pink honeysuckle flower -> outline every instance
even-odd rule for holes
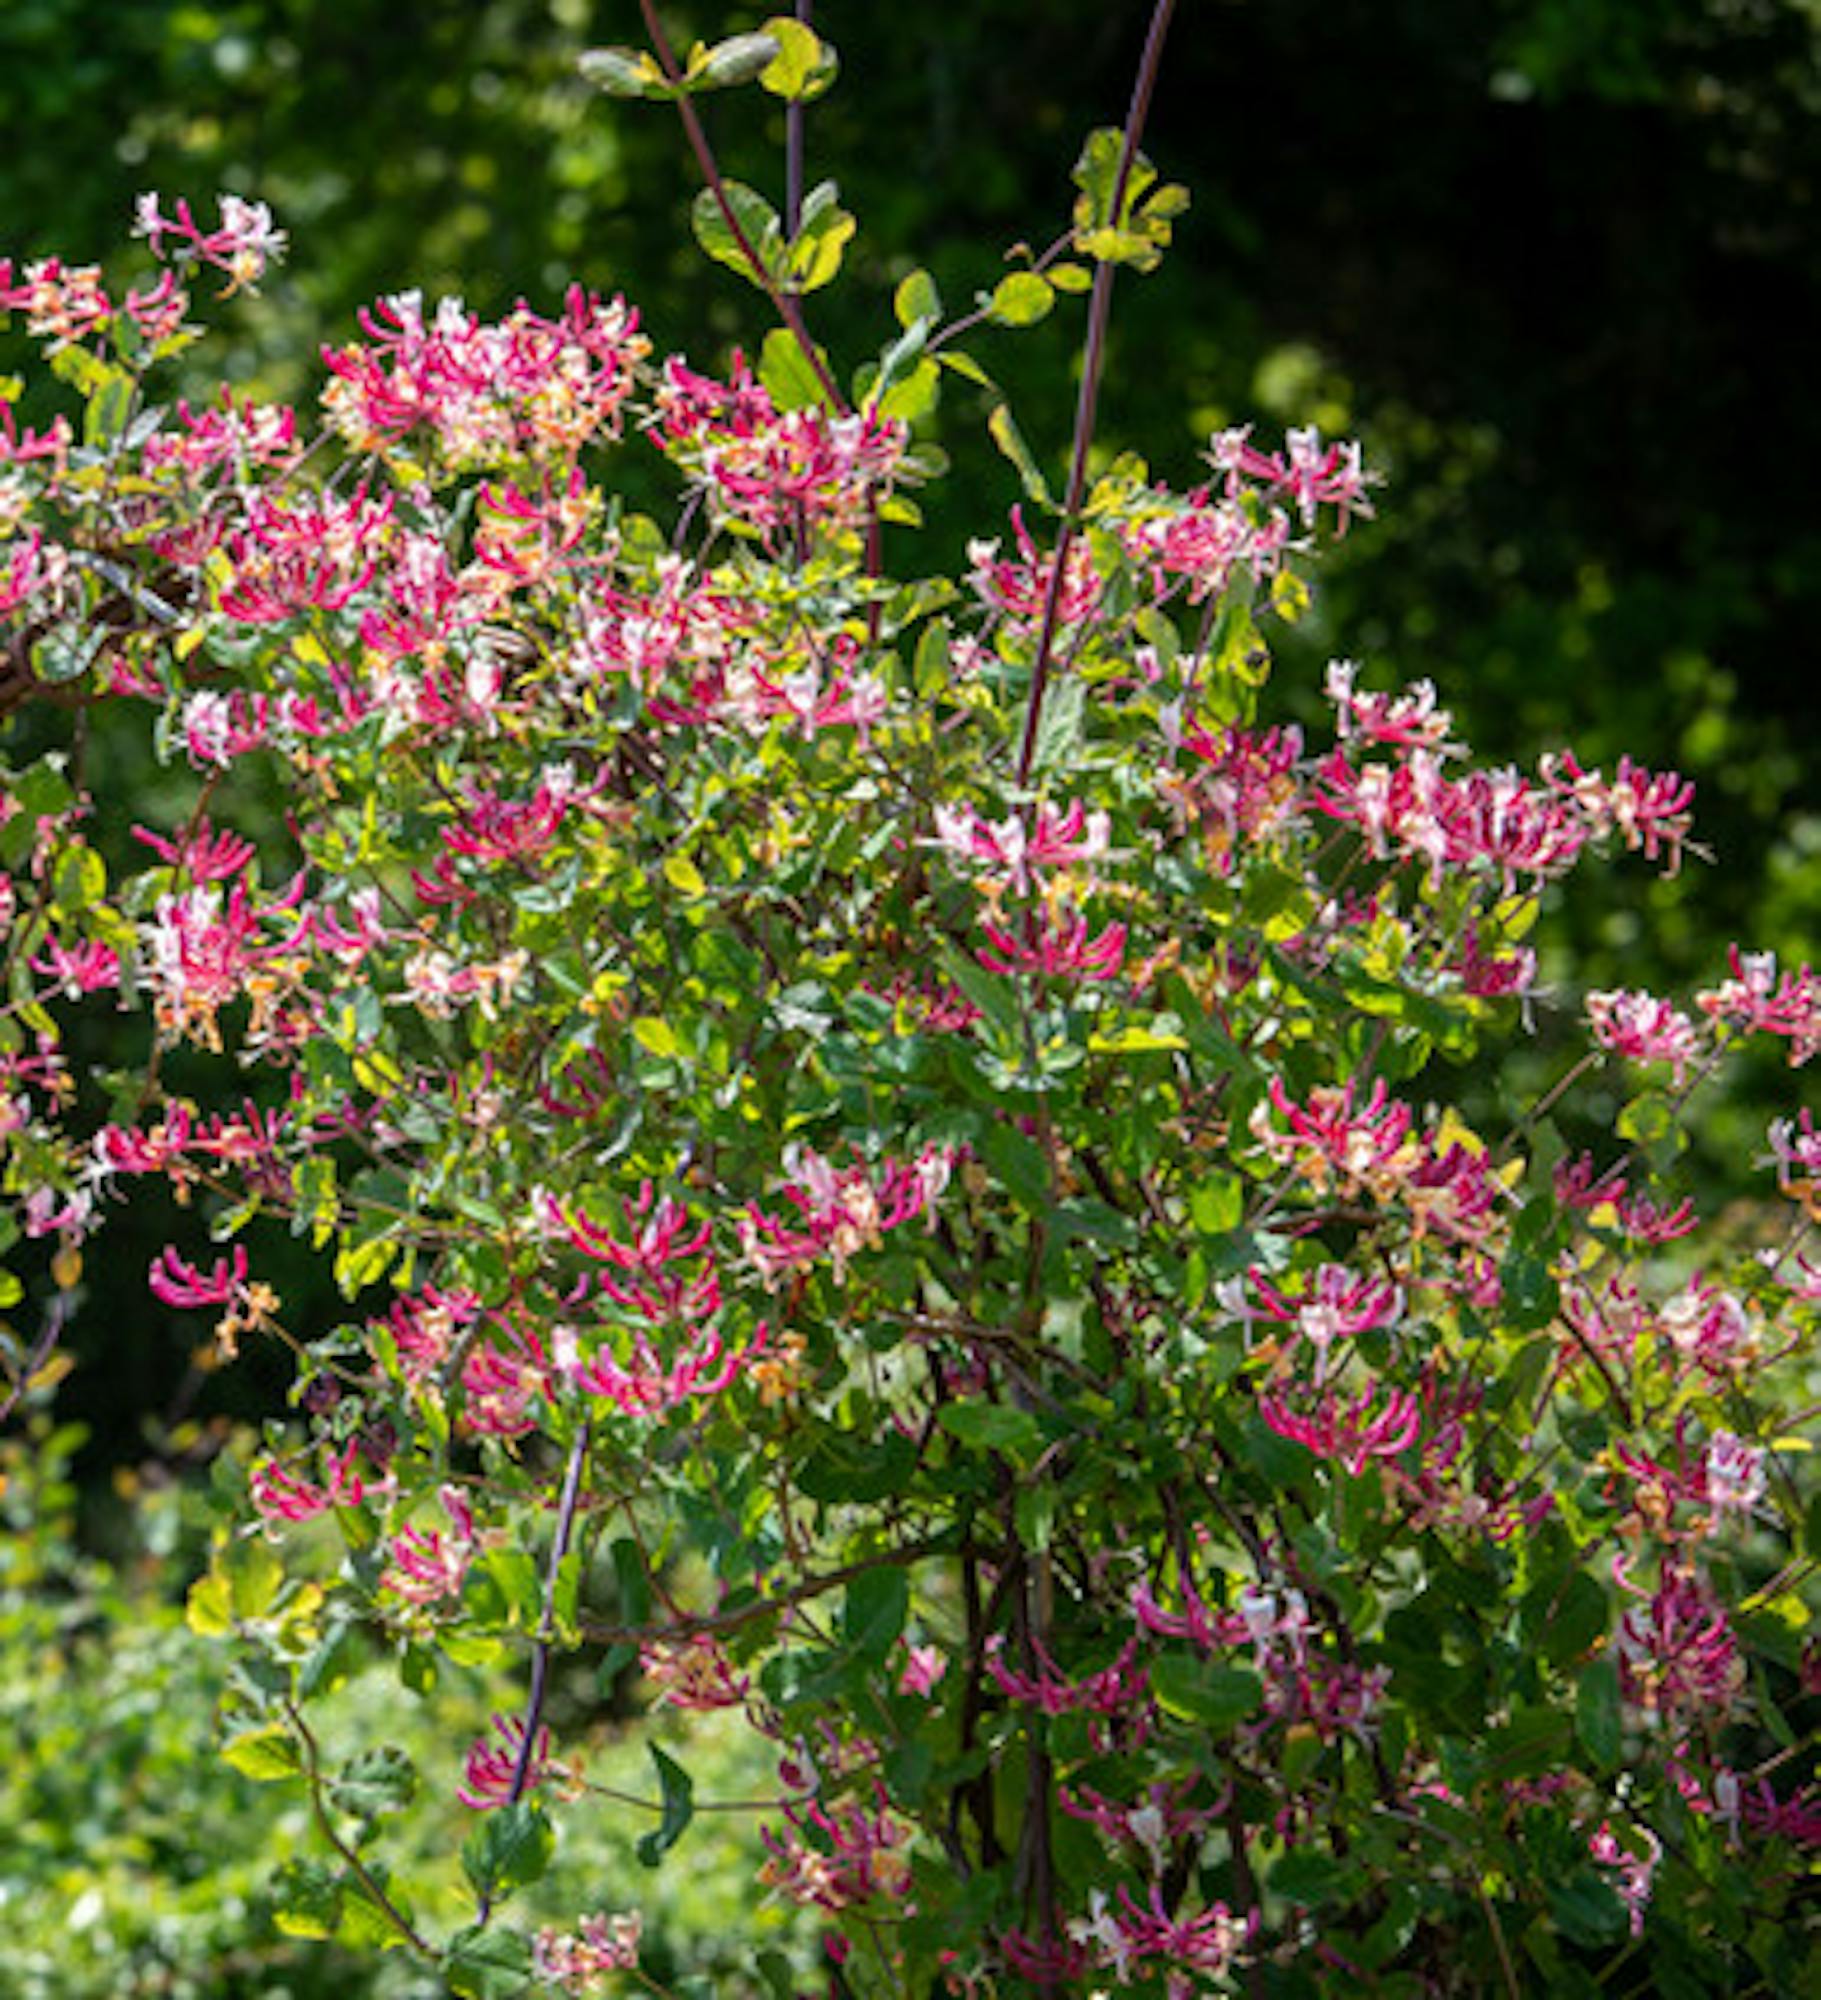
[[[1034,869],[1073,870],[1107,856],[1110,842],[1110,817],[1104,810],[1089,811],[1077,799],[1062,810],[1045,800],[1028,819],[1016,811],[997,823],[968,806],[938,805],[935,811],[935,845],[1000,889],[1023,895],[1031,889]]]
[[[438,1491],[448,1528],[405,1526],[392,1539],[380,1586],[419,1608],[460,1595],[475,1548],[475,1529],[471,1504],[461,1488],[446,1484]]]
[[[1412,1114],[1408,1106],[1392,1098],[1383,1080],[1376,1080],[1363,1103],[1356,1103],[1354,1085],[1317,1086],[1300,1106],[1292,1099],[1281,1077],[1273,1074],[1268,1086],[1268,1101],[1258,1106],[1251,1120],[1251,1131],[1278,1165],[1294,1166],[1320,1190],[1334,1177],[1347,1189],[1383,1181],[1387,1175],[1401,1178],[1421,1158],[1420,1148],[1411,1140]]]
[[[1766,1491],[1765,1449],[1742,1441],[1727,1430],[1716,1430],[1701,1449],[1690,1445],[1691,1414],[1685,1411],[1677,1420],[1675,1438],[1676,1465],[1673,1470],[1617,1441],[1611,1448],[1616,1464],[1639,1484],[1639,1513],[1667,1525],[1674,1507],[1681,1502],[1711,1508],[1705,1524],[1708,1533],[1721,1531],[1730,1516],[1749,1517]]]
[[[1301,1291],[1291,1294],[1282,1290],[1256,1266],[1247,1275],[1264,1315],[1293,1329],[1291,1337],[1306,1339],[1317,1351],[1315,1382],[1324,1380],[1335,1342],[1379,1329],[1392,1330],[1401,1322],[1405,1301],[1402,1289],[1389,1280],[1360,1275],[1341,1265],[1325,1264],[1309,1275]]]
[[[373,1489],[356,1467],[360,1440],[351,1438],[340,1454],[325,1450],[322,1455],[323,1483],[318,1486],[272,1457],[254,1468],[249,1481],[250,1497],[269,1530],[281,1523],[301,1523],[335,1508],[359,1509]]]
[[[468,1350],[462,1363],[463,1415],[469,1428],[479,1434],[508,1438],[523,1436],[537,1428],[532,1405],[550,1395],[554,1373],[542,1342],[530,1326],[511,1328],[513,1346],[509,1349],[483,1339]]]
[[[162,1302],[182,1308],[229,1303],[248,1288],[249,1260],[244,1246],[235,1245],[230,1256],[218,1260],[207,1274],[183,1258],[173,1247],[166,1246],[150,1268],[149,1287]]]
[[[86,1188],[67,1190],[41,1186],[28,1191],[21,1210],[24,1234],[33,1240],[55,1234],[68,1244],[78,1244],[84,1239],[94,1219],[94,1193]]]
[[[1301,514],[1305,528],[1313,526],[1319,506],[1334,506],[1338,519],[1337,532],[1344,533],[1352,516],[1371,518],[1373,511],[1365,492],[1379,477],[1363,467],[1361,447],[1355,442],[1337,442],[1324,446],[1318,430],[1313,426],[1286,431],[1284,452],[1266,454],[1250,443],[1251,426],[1222,429],[1211,436],[1209,458],[1217,470],[1226,474],[1227,495],[1237,498],[1251,487],[1290,498]]]
[[[141,825],[133,825],[131,835],[196,884],[223,882],[242,875],[258,854],[254,843],[229,830],[214,830],[206,818],[199,817],[189,824],[176,840],[168,840]]]
[[[1133,1586],[1129,1599],[1134,1621],[1141,1631],[1161,1638],[1184,1638],[1205,1654],[1220,1647],[1246,1643],[1250,1627],[1241,1613],[1210,1608],[1193,1585],[1185,1580],[1179,1587],[1183,1610],[1171,1613],[1162,1606],[1147,1580]]]
[[[1690,1571],[1667,1565],[1655,1593],[1620,1616],[1615,1642],[1624,1699],[1663,1725],[1675,1742],[1693,1722],[1722,1722],[1733,1708],[1746,1674],[1725,1612]],[[1625,1558],[1616,1558],[1614,1578],[1638,1599],[1647,1594],[1629,1581]]]
[[[1445,784],[1438,799],[1444,858],[1454,867],[1496,872],[1504,896],[1516,895],[1519,876],[1527,876],[1535,886],[1566,873],[1578,859],[1590,835],[1586,822],[1559,798],[1535,787],[1516,770],[1473,771],[1461,780]]]
[[[12,404],[0,396],[0,465],[25,465],[44,460],[51,461],[54,469],[61,473],[74,434],[67,418],[59,415],[42,431],[17,427]],[[5,278],[0,274],[0,296],[5,292]]]
[[[1180,768],[1160,774],[1157,787],[1181,824],[1195,823],[1201,834],[1208,863],[1224,876],[1236,867],[1243,843],[1269,840],[1303,822],[1307,803],[1298,773],[1303,737],[1296,727],[1253,730],[1234,725],[1217,725],[1212,729],[1195,724],[1172,739]]]
[[[1655,1835],[1645,1828],[1636,1829],[1632,1838],[1643,1842],[1642,1851],[1622,1845],[1611,1830],[1609,1822],[1603,1822],[1587,1844],[1593,1859],[1601,1865],[1618,1871],[1617,1892],[1627,1908],[1631,1935],[1636,1938],[1642,1934],[1645,1912],[1651,1897],[1654,1873],[1661,1856],[1661,1845]]]
[[[1534,986],[1538,963],[1536,951],[1524,946],[1512,947],[1502,953],[1487,954],[1482,947],[1480,926],[1470,924],[1455,968],[1462,991],[1477,998],[1494,999],[1528,995]]]
[[[667,360],[658,394],[654,441],[689,471],[714,506],[769,535],[806,525],[843,529],[858,526],[872,497],[885,494],[902,474],[909,427],[870,408],[843,417],[808,408],[780,412],[737,351],[728,385],[694,373],[678,358]]]
[[[1137,1640],[1128,1640],[1114,1660],[1105,1667],[1072,1681],[1064,1676],[1043,1644],[1032,1640],[1032,1671],[1018,1671],[1005,1664],[1002,1639],[997,1636],[988,1644],[985,1665],[996,1685],[1010,1698],[1052,1717],[1077,1712],[1108,1716],[1126,1712],[1144,1701],[1148,1687],[1147,1671],[1139,1665]]]
[[[1741,1033],[1764,1032],[1789,1040],[1791,1066],[1803,1066],[1821,1047],[1821,978],[1805,963],[1797,972],[1780,974],[1774,953],[1743,953],[1735,943],[1728,952],[1732,976],[1719,987],[1696,994],[1696,1006],[1703,1012]]]
[[[534,1741],[528,1742],[525,1721],[495,1712],[490,1733],[474,1740],[465,1757],[463,1782],[457,1787],[457,1799],[473,1811],[497,1810],[555,1779],[565,1776],[564,1767],[552,1760],[552,1733],[547,1725],[539,1727]]]
[[[205,232],[196,222],[187,201],[179,198],[170,216],[164,213],[157,193],[145,193],[136,200],[134,234],[146,237],[156,255],[167,256],[166,238],[174,239],[177,256],[208,264],[228,275],[228,293],[256,285],[269,263],[283,256],[287,233],[275,227],[268,205],[226,193],[219,198],[219,221],[215,230]]]
[[[1538,767],[1545,782],[1557,793],[1571,800],[1596,840],[1616,830],[1629,850],[1642,852],[1653,861],[1666,852],[1668,874],[1676,874],[1693,818],[1688,810],[1696,790],[1692,782],[1673,772],[1653,773],[1622,755],[1612,780],[1582,769],[1571,751],[1542,757]]]
[[[524,863],[541,858],[555,841],[574,791],[573,783],[553,782],[551,774],[545,774],[531,798],[520,801],[504,800],[492,792],[478,792],[465,803],[460,819],[443,827],[441,838],[449,852],[474,861]]]
[[[574,1996],[595,1992],[606,1973],[636,1969],[643,1928],[643,1916],[637,1911],[613,1915],[587,1915],[580,1918],[576,1932],[558,1933],[552,1925],[541,1928],[532,1943],[533,1972],[537,1978]]]
[[[35,261],[24,268],[22,284],[11,284],[11,260],[0,260],[0,309],[26,313],[28,332],[51,342],[47,351],[53,354],[107,327],[116,309],[101,282],[99,267],[70,267],[55,257]]]
[[[541,317],[522,301],[502,323],[485,325],[456,299],[444,299],[426,316],[421,293],[393,294],[357,315],[367,339],[324,352],[331,379],[323,397],[326,418],[357,451],[381,451],[422,427],[448,461],[465,469],[504,465],[524,457],[541,462],[571,458],[592,436],[617,434],[619,417],[650,344],[638,333],[638,315],[619,298],[607,302],[572,285],[556,318]]]
[[[53,598],[69,573],[69,553],[57,544],[47,543],[41,531],[34,526],[0,547],[0,615],[11,613],[36,600]]]
[[[1016,622],[1035,625],[1041,618],[1055,556],[1040,552],[1025,525],[1020,507],[1010,513],[1019,559],[1001,559],[998,539],[970,541],[968,555],[974,588],[989,608]],[[1064,627],[1074,626],[1094,615],[1104,589],[1085,536],[1071,541],[1059,602],[1059,624]]]
[[[1085,916],[1042,916],[1031,913],[1025,920],[1019,936],[987,921],[981,925],[989,943],[976,949],[975,956],[988,970],[1006,977],[1021,971],[1049,978],[1107,981],[1118,977],[1124,964],[1128,932],[1124,923],[1111,922],[1093,936]]]
[[[47,938],[44,949],[31,963],[32,969],[50,978],[67,999],[75,1000],[90,993],[116,987],[120,977],[120,959],[114,949],[98,940],[84,938],[69,946],[54,938]]]
[[[1736,1372],[1752,1358],[1760,1345],[1748,1305],[1736,1295],[1696,1275],[1660,1306],[1656,1321],[1659,1334],[1683,1367],[1693,1366],[1716,1378]]]
[[[947,1656],[939,1647],[932,1644],[906,1645],[904,1663],[897,1682],[897,1691],[902,1694],[924,1697],[931,1695],[946,1673],[949,1663]]]
[[[1767,1130],[1771,1160],[1776,1168],[1779,1188],[1786,1195],[1802,1204],[1812,1219],[1821,1219],[1821,1133],[1815,1129],[1810,1111],[1803,1109],[1796,1120],[1774,1119]]]
[[[629,1336],[624,1360],[605,1344],[588,1359],[572,1354],[567,1363],[570,1378],[579,1388],[612,1402],[624,1415],[657,1417],[724,1392],[766,1348],[769,1330],[762,1321],[744,1346],[729,1349],[711,1318],[678,1330],[670,1354],[660,1354],[657,1342],[641,1331]],[[720,1302],[717,1286],[713,1303]]]
[[[718,1641],[708,1634],[695,1634],[675,1640],[651,1640],[640,1647],[640,1667],[652,1685],[654,1702],[693,1713],[739,1707],[746,1701],[751,1685],[749,1676],[739,1673]]]
[[[828,664],[816,660],[774,676],[755,666],[743,693],[723,704],[730,715],[752,727],[776,721],[793,724],[806,739],[827,728],[854,727],[863,738],[885,715],[889,706],[885,682],[876,674],[854,668],[857,649],[838,642],[830,648]]]
[[[1681,1085],[1690,1066],[1698,1062],[1710,1045],[1694,1020],[1667,1001],[1640,991],[1615,990],[1588,993],[1585,1004],[1593,1036],[1603,1049],[1639,1062],[1670,1064],[1676,1085]]]
[[[1434,684],[1420,679],[1397,693],[1364,692],[1356,689],[1357,662],[1335,658],[1326,669],[1325,693],[1337,709],[1336,728],[1342,742],[1357,738],[1363,743],[1425,749],[1444,755],[1457,747],[1450,741],[1453,722],[1450,712],[1437,706]]]
[[[762,1827],[760,1836],[769,1856],[759,1878],[796,1903],[838,1912],[883,1896],[899,1902],[911,1886],[911,1864],[906,1850],[914,1830],[890,1810],[881,1789],[871,1811],[856,1801],[830,1808],[813,1798],[780,1801],[785,1828]]]
[[[1421,1428],[1421,1410],[1415,1395],[1394,1388],[1386,1395],[1382,1408],[1375,1406],[1376,1385],[1369,1384],[1349,1403],[1343,1405],[1331,1389],[1310,1407],[1300,1409],[1283,1393],[1267,1393],[1259,1396],[1259,1413],[1274,1432],[1341,1466],[1357,1479],[1373,1458],[1395,1458],[1417,1442]]]
[[[838,1167],[807,1147],[786,1148],[784,1193],[800,1213],[790,1225],[754,1205],[739,1220],[744,1255],[768,1284],[787,1272],[829,1259],[838,1283],[855,1253],[880,1246],[885,1232],[923,1214],[934,1226],[934,1205],[947,1184],[959,1149],[929,1144],[912,1163],[884,1158],[875,1170],[858,1156],[850,1166]]]
[[[471,1292],[427,1288],[395,1300],[382,1326],[392,1345],[406,1381],[413,1386],[421,1384],[453,1354],[462,1335],[481,1318],[481,1301]]]
[[[636,1278],[656,1278],[672,1265],[700,1260],[710,1252],[711,1224],[705,1219],[695,1223],[674,1196],[657,1197],[651,1180],[643,1181],[636,1196],[624,1199],[621,1206],[630,1241],[595,1223],[576,1205],[565,1206],[545,1192],[535,1204],[547,1238],[566,1241],[596,1260]]]
[[[1065,1813],[1095,1826],[1111,1847],[1133,1846],[1142,1853],[1153,1874],[1162,1875],[1183,1841],[1197,1839],[1223,1816],[1233,1796],[1230,1784],[1210,1807],[1189,1807],[1182,1802],[1198,1781],[1192,1778],[1176,1785],[1162,1780],[1149,1785],[1140,1804],[1120,1803],[1087,1786],[1078,1793],[1065,1786],[1058,1789],[1058,1802]]]

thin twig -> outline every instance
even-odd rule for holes
[[[1093,435],[1115,266],[1109,259],[1099,262],[1092,289],[1069,477],[1057,543],[1046,587],[1043,615],[1017,770],[1017,783],[1021,788],[1028,783],[1050,671],[1068,555],[1079,520],[1086,482],[1087,459]],[[1111,218],[1117,224],[1159,68],[1163,43],[1175,0],[1156,0],[1129,110],[1111,200]]]
[[[521,1741],[505,1802],[507,1806],[518,1804],[528,1786],[535,1759],[535,1744],[546,1696],[556,1593],[561,1565],[567,1553],[579,1501],[590,1431],[586,1421],[578,1429],[566,1469],[546,1574],[542,1621],[532,1652],[531,1676]],[[491,1914],[493,1898],[491,1887],[478,1898],[477,1923],[485,1926]]]
[[[851,414],[846,401],[808,331],[795,298],[779,286],[744,229],[728,195],[726,185],[700,119],[687,95],[679,95],[675,101],[686,135],[705,182],[751,274],[798,345],[831,407],[840,415]],[[668,82],[674,87],[682,83],[682,72],[657,16],[653,0],[639,0],[655,53]]]

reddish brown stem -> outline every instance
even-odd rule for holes
[[[1050,674],[1068,556],[1078,526],[1085,489],[1087,460],[1094,431],[1115,266],[1104,259],[1097,268],[1092,290],[1068,482],[1057,543],[1045,592],[1042,621],[1017,769],[1019,787],[1028,784]],[[1121,214],[1133,164],[1160,65],[1162,48],[1175,0],[1156,0],[1131,100],[1110,206],[1114,220]]]

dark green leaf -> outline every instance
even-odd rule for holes
[[[655,59],[649,53],[620,47],[607,47],[583,51],[577,59],[577,69],[585,81],[613,96],[661,99],[674,95]]]
[[[554,1849],[554,1833],[544,1809],[534,1802],[522,1800],[481,1815],[462,1847],[463,1869],[478,1898],[491,1900],[512,1889],[537,1881],[546,1872]]]
[[[1032,1454],[1041,1440],[1041,1430],[1035,1417],[1027,1411],[996,1403],[949,1404],[940,1411],[938,1421],[944,1430],[970,1449],[1003,1451],[1017,1458]]]
[[[294,1860],[281,1865],[272,1880],[273,1922],[282,1933],[290,1936],[325,1939],[334,1935],[340,1921],[342,1902],[341,1890],[336,1871],[317,1860]]]
[[[636,1850],[640,1863],[653,1868],[682,1836],[694,1815],[693,1782],[687,1772],[654,1743],[649,1748],[661,1785],[662,1814],[659,1826],[641,1837]]]
[[[441,1965],[451,1992],[465,2000],[514,2000],[529,1990],[532,1972],[531,1946],[526,1936],[494,1924],[483,1931],[478,1925],[456,1935]]]
[[[863,1572],[847,1584],[843,1609],[843,1636],[848,1646],[873,1660],[882,1660],[902,1634],[909,1607],[909,1577],[903,1568],[883,1567]]]
[[[349,1760],[329,1787],[330,1799],[340,1810],[369,1819],[404,1809],[416,1789],[416,1772],[408,1756],[395,1746],[383,1745],[361,1753]]]
[[[1159,1705],[1168,1713],[1201,1726],[1212,1734],[1223,1734],[1256,1712],[1263,1699],[1263,1686],[1257,1674],[1247,1669],[1214,1667],[1186,1655],[1169,1653],[1156,1661],[1151,1670],[1151,1685]]]
[[[713,189],[703,188],[692,206],[692,226],[700,247],[709,255],[763,289],[767,278],[774,284],[780,283],[783,242],[781,226],[775,211],[756,190],[736,181],[724,182],[725,209]]]
[[[735,35],[692,55],[686,79],[692,91],[738,86],[761,76],[779,58],[779,41],[769,32]]]
[[[1617,1662],[1610,1654],[1581,1669],[1576,1699],[1576,1732],[1589,1754],[1600,1769],[1612,1769],[1618,1764],[1622,1747],[1620,1691]]]

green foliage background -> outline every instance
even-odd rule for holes
[[[1555,745],[1685,768],[1701,784],[1701,830],[1725,864],[1601,904],[1578,892],[1567,936],[1582,983],[1689,983],[1715,973],[1731,939],[1812,958],[1821,878],[1821,788],[1807,750],[1820,720],[1821,526],[1811,489],[1821,450],[1814,356],[1821,351],[1821,6],[1814,0],[1205,0],[1181,7],[1148,150],[1196,199],[1159,274],[1119,286],[1101,438],[1188,485],[1209,427],[1239,420],[1357,430],[1389,477],[1381,522],[1358,530],[1278,672],[1314,697],[1327,651],[1360,655],[1376,680],[1432,675],[1479,749],[1528,759]],[[363,301],[411,285],[495,312],[520,294],[547,304],[572,276],[637,300],[656,341],[707,366],[760,332],[753,297],[688,243],[691,168],[665,108],[607,102],[574,75],[582,47],[639,38],[634,0],[130,0],[17,0],[0,12],[0,255],[114,259],[138,190],[209,200],[221,188],[269,201],[294,238],[291,261],[261,299],[229,309],[247,381],[292,394]],[[176,1444],[165,1420],[190,1411],[181,1340],[141,1304],[67,1392],[101,1440],[89,1461],[86,1537],[120,1536],[126,1569],[76,1553],[72,1495],[15,1518],[0,1610],[0,1703],[29,1741],[6,1798],[0,1909],[48,1969],[22,1992],[350,1992],[346,1971],[298,1955],[247,1971],[229,1934],[259,1896],[244,1856],[282,1830],[276,1805],[208,1760],[208,1689],[168,1600],[186,1578],[184,1536],[145,1514],[123,1529],[102,1467]],[[878,348],[893,283],[920,262],[955,300],[996,279],[1003,247],[1059,228],[1080,134],[1120,116],[1146,9],[1135,0],[981,0],[921,11],[821,0],[815,20],[843,53],[842,84],[811,114],[811,175],[834,174],[863,225],[849,282],[813,300],[815,326],[845,372]],[[1066,452],[1076,320],[1065,310],[992,355],[1031,441],[1053,466]],[[1000,528],[1016,487],[963,404],[940,421],[957,470],[933,505],[931,563]],[[779,118],[748,95],[706,108],[729,170],[777,193]],[[151,1895],[145,1926],[83,1986],[55,1939],[92,1889],[106,1918]],[[774,9],[716,3],[665,8],[679,38],[749,27]],[[62,1678],[64,1710],[43,1721],[44,1662]],[[121,1256],[125,1299],[144,1260]]]

